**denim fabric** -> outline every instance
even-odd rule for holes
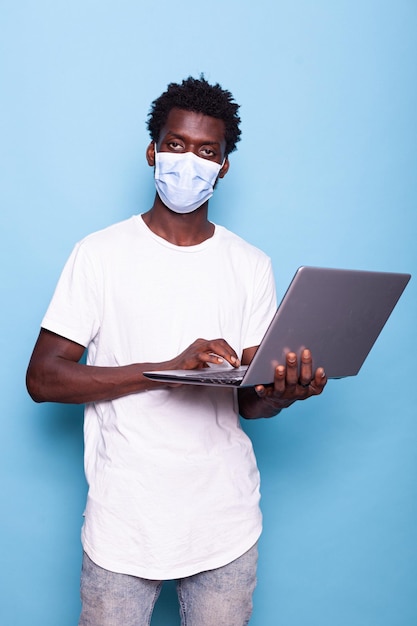
[[[177,586],[182,626],[247,626],[252,612],[252,597],[256,582],[256,572],[258,552],[257,545],[228,565],[178,580]],[[81,582],[82,609],[79,626],[149,626],[154,606],[160,592],[163,581],[145,579],[123,574],[113,573],[96,565],[84,553]]]
[[[204,572],[179,580],[177,584],[182,626],[247,626],[252,612],[252,597],[256,582],[256,571],[258,555],[257,544],[246,553],[231,563],[220,568]]]

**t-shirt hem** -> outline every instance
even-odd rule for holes
[[[130,564],[117,563],[110,560],[101,558],[91,546],[84,540],[83,543],[83,550],[92,561],[98,566],[111,572],[134,576],[150,580],[175,580],[191,576],[202,572],[216,569],[227,565],[244,554],[256,544],[260,537],[263,528],[260,528],[246,537],[244,542],[240,543],[238,547],[226,553],[222,553],[220,558],[216,557],[194,565],[185,565],[181,567],[174,567],[171,569],[154,569],[150,568],[134,567]]]

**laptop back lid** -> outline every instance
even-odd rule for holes
[[[278,363],[283,364],[287,353],[292,350],[299,356],[303,348],[309,348],[313,357],[313,369],[322,365],[328,378],[338,378],[356,375],[360,369],[407,284],[411,276],[407,274],[303,266],[298,269],[256,353],[244,378],[244,386],[272,382],[274,369]]]

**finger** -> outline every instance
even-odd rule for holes
[[[304,349],[302,352],[301,357],[300,370],[299,383],[304,387],[308,387],[313,377],[312,364],[312,356],[310,350]]]
[[[327,383],[327,377],[323,368],[321,366],[315,371],[314,378],[310,384],[311,395],[318,395],[322,392],[324,388]]]
[[[291,386],[295,386],[298,381],[298,368],[297,357],[294,352],[289,352],[286,356],[286,381],[287,385]]]
[[[261,398],[265,397],[267,393],[266,387],[262,385],[258,385],[256,386],[255,387],[255,391],[257,395]]]
[[[284,365],[279,365],[275,368],[274,385],[274,394],[282,395],[285,391],[286,381],[286,369]]]
[[[210,363],[217,364],[224,364],[226,360],[225,358],[213,352],[207,353],[204,352],[200,354],[200,359],[206,364]]]
[[[285,392],[286,380],[286,368],[282,365],[278,365],[275,369],[273,390],[274,394],[280,396]],[[268,388],[263,385],[258,385],[254,387],[256,392],[259,397],[265,397],[271,391],[271,387]]]
[[[221,339],[216,339],[218,340],[213,340],[208,343],[205,361],[218,364],[227,361],[231,365],[235,367],[240,366],[240,361],[236,353],[233,349],[225,340]]]

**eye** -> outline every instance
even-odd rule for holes
[[[167,145],[171,151],[178,152],[180,152],[184,150],[184,146],[180,143],[177,141],[171,141],[167,143]]]
[[[214,149],[208,146],[203,146],[200,150],[201,156],[205,158],[209,158],[211,159],[216,157],[216,153]]]

